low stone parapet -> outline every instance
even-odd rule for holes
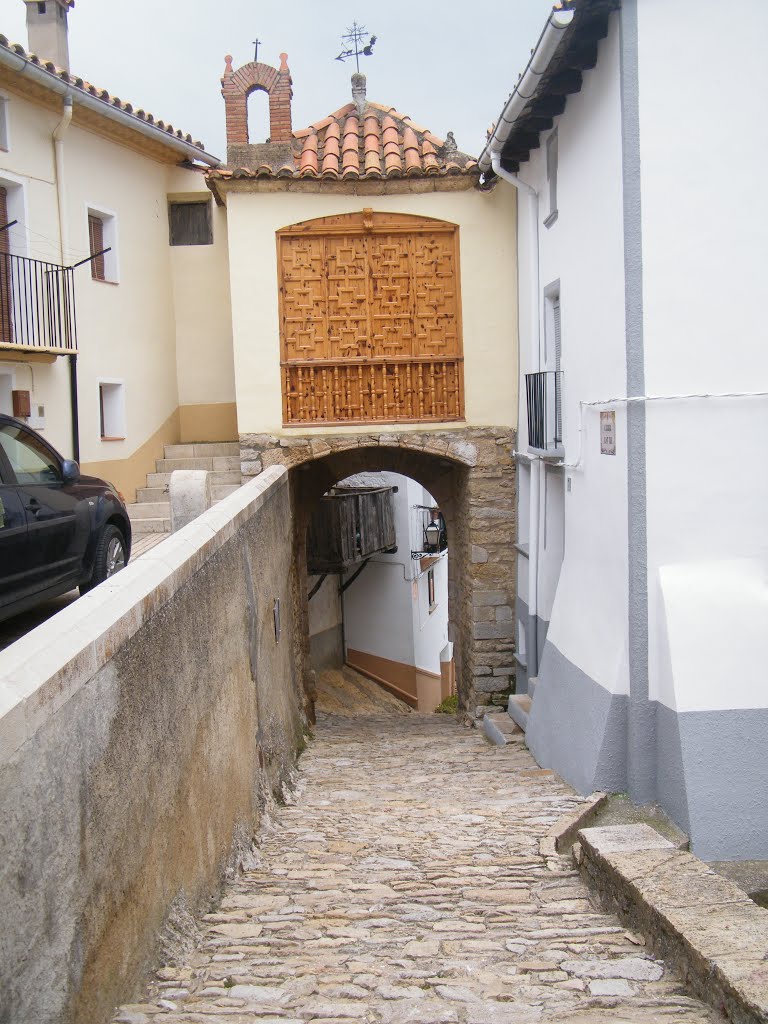
[[[573,852],[583,877],[596,889],[606,907],[618,913],[623,922],[643,934],[650,950],[673,966],[695,995],[711,1003],[736,1024],[766,1024],[768,1014],[768,912],[755,904],[742,890],[718,874],[691,853],[679,849],[646,824],[581,829]]]
[[[303,733],[300,650],[293,619],[296,602],[288,476],[276,466],[238,490],[125,569],[24,637],[0,656],[0,905],[3,919],[0,988],[3,1020],[41,1024],[99,1024],[118,1002],[131,998],[148,967],[178,951],[194,915],[215,899],[225,876],[251,856],[252,839],[264,808],[288,780]]]

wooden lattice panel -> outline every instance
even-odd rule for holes
[[[312,221],[278,232],[284,420],[285,424],[455,420],[463,417],[463,393],[457,227],[431,219],[365,212]]]

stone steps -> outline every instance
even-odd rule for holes
[[[495,713],[486,713],[483,718],[482,725],[485,734],[496,746],[504,746],[516,739],[520,739],[524,736],[523,729],[512,720],[510,716],[502,711]]]
[[[532,703],[531,695],[525,694],[509,696],[508,709],[509,716],[519,727],[524,733],[527,728],[528,719]]]
[[[156,460],[156,472],[147,475],[147,487],[137,488],[137,501],[127,506],[134,535],[170,533],[170,505],[168,490],[172,472],[181,469],[196,469],[207,470],[210,474],[212,500],[214,504],[233,492],[241,485],[239,442],[223,442],[168,445],[164,447],[163,458]]]

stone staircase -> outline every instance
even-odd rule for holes
[[[506,714],[502,713],[486,714],[483,719],[482,727],[487,737],[498,746],[503,746],[515,740],[524,738],[527,727],[537,680],[531,677],[528,681],[528,694],[510,695]]]
[[[137,490],[137,502],[127,506],[134,535],[170,533],[170,504],[168,491],[171,473],[176,470],[189,469],[208,470],[211,474],[212,501],[216,503],[238,488],[241,482],[239,442],[221,442],[217,443],[192,443],[164,446],[164,458],[156,460],[156,472],[147,475],[147,486]]]

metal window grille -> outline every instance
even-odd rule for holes
[[[562,371],[542,371],[526,375],[527,414],[529,447],[541,451],[552,451],[562,447],[562,413],[561,409]]]

